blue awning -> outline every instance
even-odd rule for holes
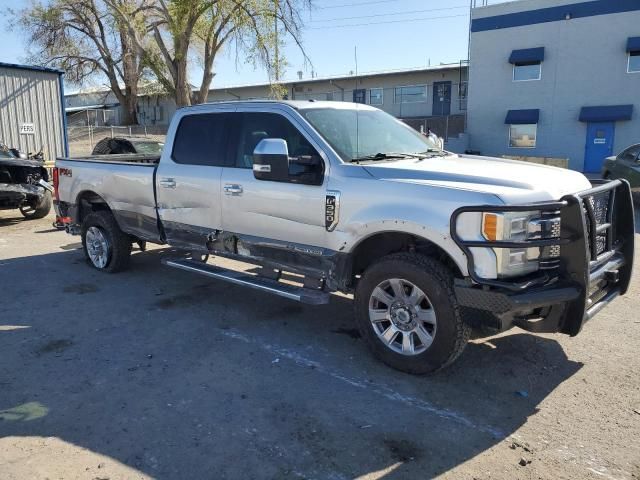
[[[613,106],[598,106],[582,107],[579,118],[579,121],[584,122],[610,122],[632,120],[633,105],[615,105]]]
[[[514,64],[521,64],[541,62],[544,60],[545,47],[536,47],[538,48],[533,48],[517,50],[513,50],[509,58],[509,63]]]
[[[640,37],[629,37],[627,43],[627,52],[640,52]]]
[[[539,109],[526,109],[524,110],[509,110],[505,119],[505,124],[513,125],[518,124],[537,124],[539,120]]]

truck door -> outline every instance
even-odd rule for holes
[[[156,174],[156,183],[158,214],[163,226],[168,244],[194,250],[206,250],[206,243],[210,235],[221,228],[221,195],[220,182],[223,166],[227,157],[227,125],[231,112],[220,112],[216,113],[195,113],[184,115],[178,124],[174,137],[172,152],[164,152]]]
[[[238,119],[234,142],[236,146],[233,166],[224,169],[222,175],[222,214],[224,231],[238,236],[238,250],[244,245],[261,244],[265,253],[281,258],[283,249],[290,254],[295,251],[313,255],[319,255],[325,242],[327,232],[325,228],[325,208],[328,165],[325,165],[323,185],[314,185],[258,180],[254,176],[252,169],[253,161],[253,152],[257,144],[264,138],[277,138],[286,140],[290,157],[319,155],[318,151],[298,128],[281,113],[256,112],[237,112]]]

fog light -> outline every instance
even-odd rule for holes
[[[524,249],[508,249],[508,267],[512,267],[524,265],[527,261],[527,251]]]

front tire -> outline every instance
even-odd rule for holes
[[[82,223],[81,234],[84,253],[89,264],[98,270],[110,273],[114,273],[126,269],[129,265],[132,247],[131,240],[128,235],[121,231],[111,212],[107,211],[98,211],[88,215]]]
[[[35,202],[31,201],[20,206],[20,211],[26,220],[45,218],[51,210],[52,206],[52,196],[51,191],[45,190],[44,195],[40,200]]]
[[[361,334],[374,355],[386,364],[400,371],[415,374],[423,374],[433,372],[449,365],[461,354],[470,336],[471,328],[464,321],[453,290],[453,276],[449,269],[435,259],[419,254],[399,253],[384,257],[366,270],[358,283],[355,294],[355,316]]]

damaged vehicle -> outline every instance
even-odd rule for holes
[[[634,215],[629,184],[624,180],[591,182],[579,172],[509,160],[451,153],[383,111],[367,105],[339,102],[299,101],[238,101],[194,106],[175,112],[162,153],[156,156],[120,155],[57,159],[54,174],[57,210],[70,234],[80,234],[88,264],[103,272],[116,272],[128,266],[133,243],[152,242],[191,252],[190,258],[164,258],[167,266],[313,305],[329,303],[332,291],[354,295],[355,319],[364,341],[378,358],[394,368],[411,373],[431,372],[451,364],[462,352],[473,327],[485,327],[496,333],[516,326],[534,333],[560,333],[574,336],[604,307],[629,290],[634,250]],[[258,267],[250,272],[226,268],[207,255],[231,258]]]
[[[52,197],[53,187],[48,183],[49,177],[47,170],[44,166],[42,157],[42,151],[34,155],[21,154],[18,150],[9,148],[5,145],[0,144],[0,210],[19,209],[25,219],[40,219],[48,215],[52,207]]]

